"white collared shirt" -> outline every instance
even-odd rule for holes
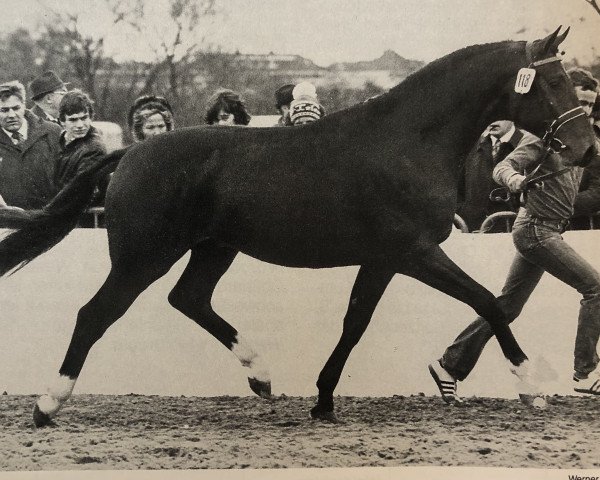
[[[515,126],[513,124],[509,130],[509,131],[502,136],[503,137],[498,138],[492,135],[490,135],[492,141],[492,145],[495,145],[498,141],[503,143],[507,143],[515,132],[516,130]]]
[[[24,142],[28,137],[28,123],[26,119],[24,119],[22,125],[19,129],[18,131],[22,136]],[[11,140],[16,144],[15,140],[12,136],[14,132],[7,131],[6,129],[2,128],[2,129]]]

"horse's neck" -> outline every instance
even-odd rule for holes
[[[448,147],[449,153],[462,154],[469,150],[483,130],[491,121],[501,119],[510,119],[510,115],[506,108],[507,102],[503,102],[501,97],[505,85],[524,63],[519,44],[506,42],[500,44],[493,44],[465,49],[435,62],[411,77],[390,92],[391,100],[395,105],[394,114],[399,122],[414,131],[419,131],[425,141],[428,135],[436,135]]]

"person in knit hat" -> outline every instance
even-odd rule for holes
[[[318,101],[315,86],[309,82],[301,82],[293,89],[292,94],[294,99],[290,105],[290,120],[293,125],[299,125],[313,122],[320,119],[325,113],[323,108]]]
[[[285,84],[275,91],[276,108],[280,115],[280,118],[278,119],[277,126],[291,126],[292,124],[290,118],[290,103],[294,100],[293,95],[294,84]]]

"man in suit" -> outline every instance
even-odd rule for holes
[[[48,71],[31,81],[30,88],[32,99],[35,104],[31,111],[41,119],[55,123],[59,125],[59,107],[62,97],[67,93],[67,85],[52,71]]]
[[[19,81],[12,81],[0,85],[0,193],[6,205],[28,209],[42,208],[57,194],[60,188],[56,181],[56,172],[60,159],[60,138],[61,128],[56,124],[44,121],[25,109],[26,92],[24,86]]]
[[[470,231],[478,229],[485,218],[493,213],[501,211],[517,211],[519,205],[518,196],[513,195],[508,202],[490,200],[489,196],[493,189],[499,187],[492,178],[491,172],[495,166],[520,145],[531,141],[531,134],[515,127],[512,121],[500,120],[492,123],[488,126],[465,160],[464,170],[459,191],[459,207],[457,212],[467,224]]]

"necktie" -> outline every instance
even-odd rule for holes
[[[12,133],[12,135],[13,143],[16,145],[20,145],[23,141],[23,136],[20,132],[16,131]]]
[[[492,151],[492,155],[494,160],[496,160],[498,156],[502,142],[499,140],[498,139],[494,145],[493,144]]]

